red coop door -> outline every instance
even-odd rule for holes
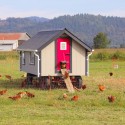
[[[57,49],[56,53],[57,51],[56,56],[56,65],[57,63],[56,69],[59,70],[60,70],[60,62],[65,61],[66,61],[67,66],[66,67],[69,71],[70,69],[70,39],[68,38],[58,38],[56,44],[56,51]]]

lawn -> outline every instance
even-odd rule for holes
[[[21,88],[20,85],[24,78],[20,77],[25,73],[19,71],[19,61],[16,59],[8,59],[4,60],[0,60],[0,75],[2,76],[0,79],[0,90],[8,89],[7,93],[4,95],[0,95],[0,125],[11,125],[9,124],[18,125],[75,125],[77,124],[82,125],[125,125],[125,61],[102,61],[98,62],[90,61],[90,76],[88,77],[83,76],[83,80],[87,87],[85,90],[81,90],[80,92],[76,91],[76,92],[72,94],[67,92],[67,90],[65,89],[48,90],[48,91],[32,88]],[[7,97],[15,95],[21,91],[28,91],[36,95],[34,98],[29,98],[26,96],[17,101],[14,101]],[[98,88],[98,84],[102,84],[106,86],[106,91],[100,92]],[[107,97],[110,95],[115,96],[115,100],[113,103],[109,103]],[[79,97],[78,101],[71,101],[71,99],[74,95],[78,95]],[[6,79],[5,75],[12,75],[12,81]],[[63,93],[66,93],[68,96],[67,100],[62,98]],[[113,72],[113,76],[109,76],[109,72]],[[118,65],[118,68],[114,68],[114,65]]]

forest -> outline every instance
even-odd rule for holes
[[[72,15],[67,15],[61,16],[51,19],[47,19],[43,17],[30,17],[20,18],[8,17],[8,18],[3,20],[2,18],[0,21],[0,32],[26,32],[31,36],[35,35],[38,32],[42,30],[66,28],[70,30],[72,32],[82,40],[86,43],[91,46],[93,46],[93,38],[100,32],[104,32],[108,37],[108,38],[111,42],[109,47],[118,48],[124,48],[125,46],[125,18],[117,17],[106,16],[96,15],[98,16],[87,14],[78,14],[71,16]]]

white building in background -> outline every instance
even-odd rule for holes
[[[29,38],[30,40],[30,36],[26,33],[0,33],[0,51],[10,51],[14,50],[20,45],[24,42],[28,40]]]

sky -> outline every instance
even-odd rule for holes
[[[0,6],[1,4],[0,11],[0,19],[5,19],[9,17],[23,17],[36,16],[43,17],[51,19],[55,17],[66,15],[85,14],[101,15],[106,16],[112,16],[125,17],[125,0],[0,0]]]

